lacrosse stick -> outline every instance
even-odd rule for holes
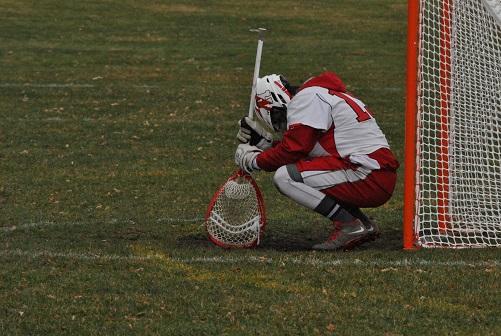
[[[265,209],[262,195],[258,186],[252,176],[239,169],[216,191],[209,204],[205,217],[205,226],[210,240],[218,246],[226,248],[246,248],[253,247],[258,245],[263,234],[266,223]],[[266,29],[262,28],[250,30],[259,34],[249,110],[249,118],[253,119],[253,114],[255,106],[256,83],[259,73],[263,42],[263,34]]]
[[[264,41],[264,32],[267,30],[264,28],[259,28],[255,29],[251,29],[250,31],[259,33],[258,38],[258,42],[256,56],[252,85],[248,115],[249,119],[253,119],[253,115],[255,107],[255,101],[256,89],[257,79],[259,76],[260,65],[261,61],[262,49]]]

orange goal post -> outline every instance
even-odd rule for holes
[[[473,247],[501,247],[501,0],[408,0],[407,94],[406,109],[404,217],[404,248],[435,247],[464,248]]]

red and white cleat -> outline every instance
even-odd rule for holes
[[[334,229],[327,241],[317,244],[312,247],[315,250],[330,251],[341,250],[348,251],[365,242],[371,240],[371,235],[364,224],[359,218],[349,222],[333,221]]]

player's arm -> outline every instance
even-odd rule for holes
[[[296,162],[301,159],[307,157],[312,150],[320,136],[322,135],[322,131],[302,124],[297,124],[291,126],[284,134],[281,141],[273,147],[266,150],[258,155],[255,162],[260,169],[267,171],[274,171],[284,165]]]

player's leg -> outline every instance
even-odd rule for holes
[[[336,200],[322,192],[304,183],[301,173],[299,172],[294,164],[280,167],[276,172],[273,179],[275,185],[280,192],[292,199],[299,204],[308,208],[332,220],[352,220],[353,216],[342,207]]]
[[[352,207],[346,206],[346,210],[349,212],[355,217],[361,220],[364,225],[368,231],[370,240],[375,240],[380,237],[381,233],[379,226],[376,221],[370,218],[357,207]]]
[[[395,172],[373,171],[362,168],[340,159],[323,157],[300,162],[296,165],[290,165],[280,168],[277,172],[274,179],[275,184],[280,191],[300,204],[317,212],[333,220],[335,227],[335,232],[339,232],[339,226],[350,226],[345,223],[357,223],[361,221],[367,231],[363,233],[355,227],[357,226],[352,226],[354,232],[365,237],[358,242],[373,240],[379,236],[379,229],[376,223],[361,212],[360,207],[376,207],[386,202],[392,194],[396,179]]]
[[[335,199],[312,187],[304,183],[300,173],[295,164],[280,167],[274,175],[274,182],[280,192],[302,205],[332,220],[334,227],[333,232],[327,241],[323,243],[314,245],[313,248],[320,250],[348,250],[364,242],[370,238],[369,234],[362,221],[354,216],[337,202]]]
[[[356,204],[355,196],[349,197],[344,196],[347,191],[343,189],[338,193],[331,190],[331,195],[327,195],[325,191],[312,187],[307,184],[311,179],[306,183],[295,165],[289,165],[280,168],[275,175],[274,180],[276,186],[281,192],[298,203],[332,220],[351,221],[354,217],[360,219],[366,227],[372,239],[379,237],[380,233],[378,225],[364,214]],[[340,204],[336,199],[345,200],[344,204]],[[341,177],[340,184],[347,179]],[[317,172],[320,179],[321,177],[321,172]],[[332,182],[324,181],[328,184]],[[340,170],[337,174],[339,177]],[[349,204],[346,200],[350,200]]]
[[[392,195],[396,182],[396,172],[388,170],[382,171],[381,170],[373,171],[356,175],[359,179],[349,176],[354,175],[349,168],[348,173],[349,181],[343,182],[339,175],[339,172],[335,173],[326,171],[325,174],[314,174],[304,182],[314,186],[322,186],[322,192],[333,197],[341,202],[347,211],[362,221],[368,230],[371,240],[374,240],[380,236],[380,229],[376,222],[365,215],[359,208],[377,207],[385,203]]]

